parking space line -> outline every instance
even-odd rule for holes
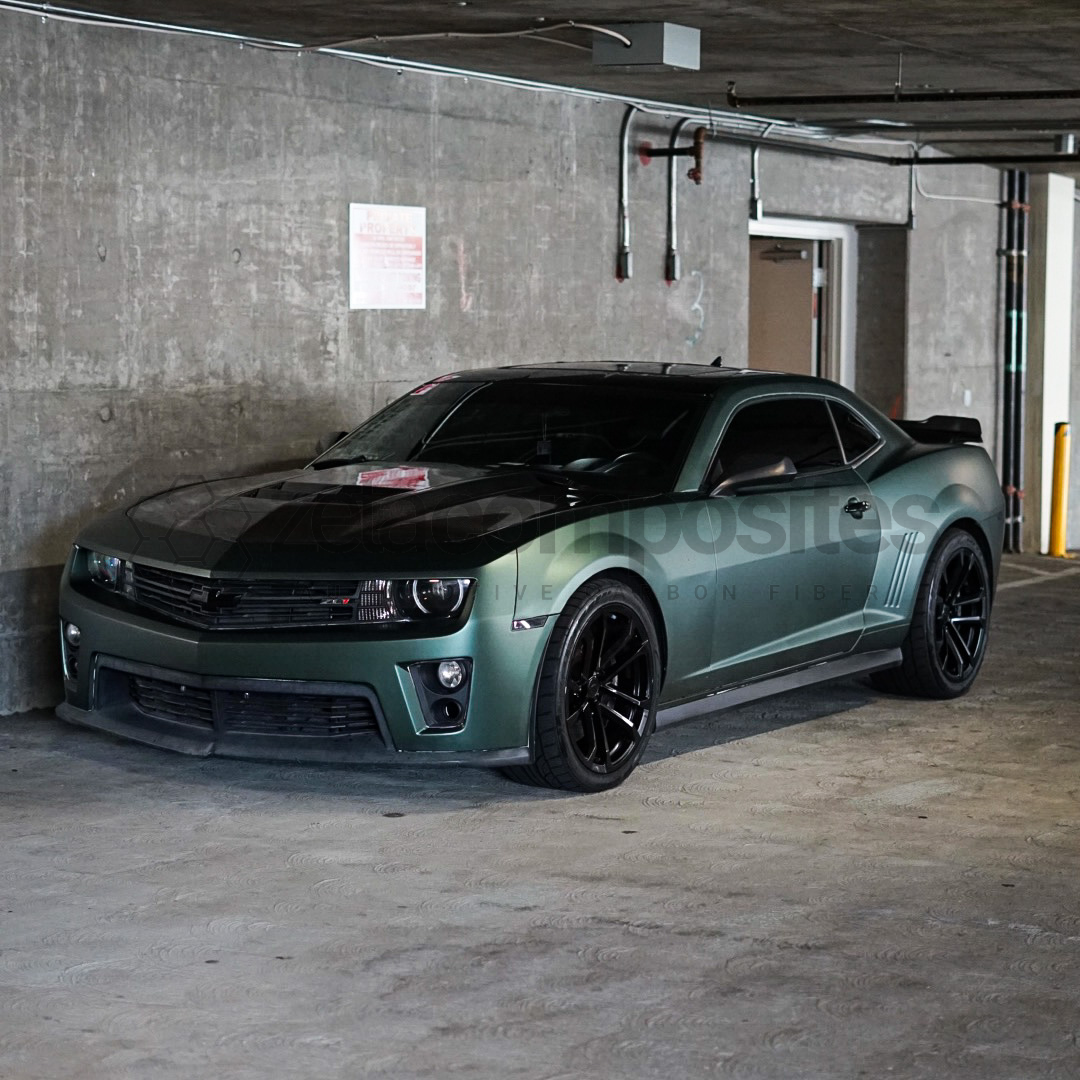
[[[1057,572],[1051,572],[1042,576],[1027,578],[998,585],[997,591],[1027,586],[1037,584],[1044,584],[1049,581],[1080,574],[1080,567],[1076,567]]]

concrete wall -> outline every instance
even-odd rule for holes
[[[996,460],[1000,434],[999,259],[999,172],[986,167],[923,168],[922,189],[932,194],[975,197],[987,202],[916,196],[916,227],[910,235],[908,256],[905,406],[906,416],[919,419],[936,413],[972,416],[981,420],[985,447]]]
[[[1072,371],[1069,413],[1071,441],[1070,480],[1070,492],[1067,525],[1067,547],[1071,550],[1080,549],[1080,213],[1074,216],[1074,240],[1073,249],[1074,257],[1073,286],[1074,292],[1072,330]]]
[[[274,54],[198,40],[73,26],[0,13],[0,587],[0,713],[57,701],[55,588],[72,536],[93,515],[172,483],[304,458],[321,432],[348,426],[426,376],[468,366],[575,358],[746,360],[749,150],[710,143],[703,186],[680,186],[682,281],[663,283],[665,165],[632,163],[634,279],[614,281],[619,105],[365,67],[326,57]],[[428,309],[423,312],[352,312],[347,309],[347,208],[350,201],[424,205],[428,211]],[[768,211],[894,224],[906,218],[906,179],[899,170],[763,154],[763,191]],[[935,256],[993,258],[970,247],[982,238],[981,219],[943,208],[911,246],[923,305],[907,336],[929,343],[908,357],[908,382],[960,345],[982,376],[982,323],[971,342],[969,301],[948,291],[953,276]],[[664,141],[671,121],[640,121],[638,137]]]
[[[857,358],[856,391],[889,416],[903,417],[906,367],[908,251],[910,232],[906,228],[866,226],[859,229],[856,349]]]

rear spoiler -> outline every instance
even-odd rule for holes
[[[978,419],[973,418],[941,415],[935,415],[921,421],[900,420],[895,421],[902,430],[918,442],[932,444],[958,444],[972,442],[982,442],[981,424]]]

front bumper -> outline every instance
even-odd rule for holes
[[[65,682],[65,701],[56,711],[65,720],[149,744],[190,754],[316,762],[507,765],[529,763],[532,692],[551,627],[512,631],[516,562],[512,555],[477,571],[476,599],[469,619],[455,631],[426,637],[392,637],[344,629],[230,633],[203,631],[177,625],[143,611],[124,610],[72,585],[67,571],[61,585],[60,619],[76,623],[81,631],[77,674]],[[432,730],[409,668],[413,663],[465,656],[473,662],[465,725],[458,730]],[[247,699],[267,706],[253,711]]]

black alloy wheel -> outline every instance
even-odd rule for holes
[[[534,765],[504,770],[510,778],[525,783],[588,792],[604,790],[619,785],[638,763],[655,723],[655,708],[660,682],[660,659],[652,613],[644,597],[620,581],[600,578],[584,585],[567,605],[554,627],[541,671],[535,708]]]
[[[941,671],[947,679],[959,684],[968,679],[981,662],[989,615],[989,596],[985,569],[970,547],[960,547],[954,551],[940,572],[933,595],[934,642]]]
[[[609,604],[596,612],[579,632],[568,668],[562,706],[569,738],[580,763],[597,774],[606,774],[618,768],[631,755],[643,736],[652,697],[652,674],[649,660],[647,632],[633,609],[616,604]]]
[[[986,559],[977,540],[965,530],[954,527],[946,533],[928,561],[916,598],[910,627],[902,646],[903,660],[900,666],[874,675],[871,680],[879,689],[907,695],[943,699],[959,696],[970,688],[982,665],[987,644],[992,598],[991,578]]]

